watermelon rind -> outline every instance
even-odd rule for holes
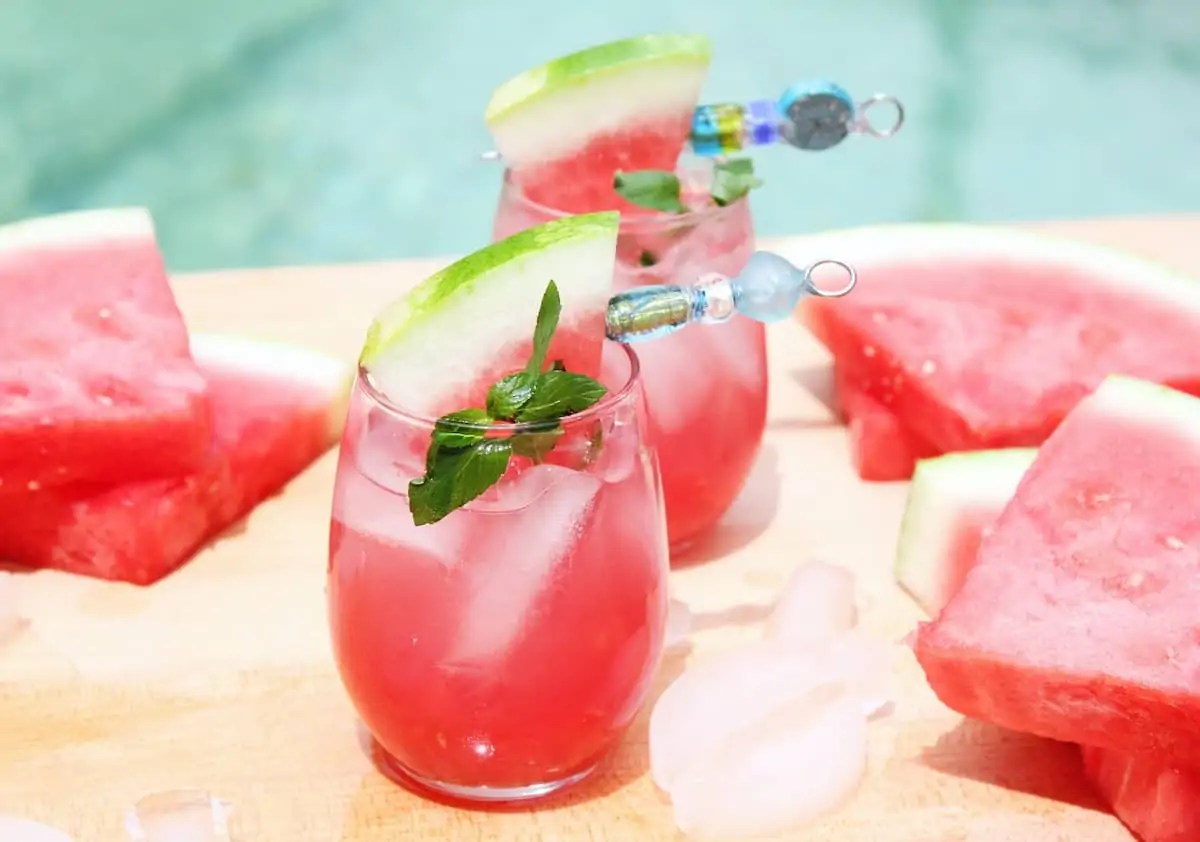
[[[598,45],[553,60],[541,66],[521,73],[496,88],[485,110],[485,120],[505,161],[512,167],[552,159],[586,144],[593,136],[694,109],[706,77],[712,53],[710,38],[699,34],[657,34],[633,37]]]
[[[845,228],[794,238],[778,249],[779,253],[799,266],[834,256],[856,267],[860,287],[869,288],[872,276],[871,269],[899,262],[936,263],[947,259],[964,263],[978,262],[984,270],[991,264],[1018,271],[1022,265],[1059,265],[1094,280],[1097,285],[1137,298],[1156,299],[1200,316],[1200,281],[1154,261],[1109,247],[1013,227],[948,223],[913,223]],[[800,308],[802,318],[807,308],[802,300]]]
[[[348,361],[304,347],[259,339],[220,333],[195,332],[188,338],[193,358],[206,369],[253,372],[311,390],[313,406],[327,404],[330,441],[340,437],[354,380],[355,366]]]
[[[70,212],[37,217],[0,226],[0,253],[47,249],[60,249],[83,245],[93,246],[99,242],[147,238],[153,238],[155,231],[153,221],[149,211],[141,207],[123,207]]]
[[[918,461],[911,483],[902,520],[894,565],[894,575],[897,582],[928,615],[936,617],[952,596],[963,574],[953,548],[957,528],[968,513],[997,516],[1014,495],[1022,478],[1038,453],[1035,448],[1011,448],[951,454]]]
[[[369,329],[359,362],[377,390],[412,413],[430,412],[494,365],[497,355],[507,348],[530,340],[542,297],[550,280],[556,281],[562,305],[559,326],[570,326],[605,311],[611,292],[619,218],[616,211],[564,217],[526,230],[474,252],[427,278],[378,316]]]

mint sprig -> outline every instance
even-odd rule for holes
[[[560,359],[546,366],[546,359],[561,313],[561,301],[556,283],[550,280],[543,295],[537,316],[530,358],[524,369],[501,378],[488,391],[485,408],[467,408],[443,415],[435,423],[427,453],[424,475],[408,483],[409,508],[416,526],[434,523],[480,496],[503,477],[514,455],[542,463],[564,434],[561,419],[591,407],[603,397],[607,388],[589,376],[567,371]],[[521,432],[505,436],[492,435],[491,427],[495,422],[527,424]]]
[[[675,173],[658,170],[641,170],[627,173],[618,171],[614,177],[613,186],[618,195],[633,204],[660,212],[682,214],[690,210],[681,200],[681,183]],[[763,181],[754,175],[753,159],[748,158],[734,158],[717,161],[713,165],[710,195],[715,205],[725,206],[747,195],[750,190],[762,185]]]

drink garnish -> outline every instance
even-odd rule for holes
[[[607,388],[589,376],[567,370],[559,359],[546,366],[546,359],[562,308],[558,287],[551,279],[542,298],[535,327],[530,358],[524,369],[501,378],[488,391],[485,408],[466,408],[443,415],[435,423],[427,453],[424,475],[408,483],[409,508],[415,525],[433,524],[481,495],[503,477],[514,454],[540,463],[565,432],[560,420],[589,408],[603,397]],[[519,432],[496,436],[496,424],[526,424]]]
[[[686,213],[690,210],[681,200],[681,183],[676,173],[660,170],[640,170],[626,173],[618,171],[614,176],[613,186],[618,195],[635,205],[666,213]],[[723,207],[747,195],[750,190],[763,184],[762,180],[754,175],[753,159],[748,158],[733,158],[714,162],[710,195],[715,204]]]

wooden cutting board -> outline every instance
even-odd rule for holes
[[[448,841],[657,842],[677,839],[668,804],[644,775],[647,760],[645,715],[612,761],[585,787],[549,809],[501,814],[455,811],[417,799],[374,772],[333,666],[327,641],[323,581],[334,458],[331,453],[178,574],[147,590],[45,572],[18,576],[19,595],[32,624],[0,652],[0,811],[55,824],[83,842],[118,842],[126,806],[150,791],[199,786],[234,804],[234,837],[245,842],[348,842]],[[757,636],[755,622],[795,564],[812,557],[850,566],[858,573],[869,605],[863,624],[872,632],[898,642],[920,615],[891,583],[890,568],[905,485],[863,485],[849,468],[845,435],[817,396],[828,389],[827,355],[795,324],[771,328],[771,411],[767,438],[751,482],[696,565],[673,573],[672,591],[699,613],[698,655]],[[935,701],[911,655],[898,647],[896,665],[900,692],[895,715],[873,726],[873,772],[852,807],[817,827],[785,838],[808,842],[1128,842],[1130,835],[1102,811],[1081,780],[1075,750],[962,720]],[[178,296],[192,328],[295,342],[352,359],[374,311],[446,261],[409,261],[392,264],[233,272],[177,279]],[[1129,249],[1200,273],[1200,217],[1048,224],[1036,227]],[[683,667],[685,656],[664,662],[659,688]]]

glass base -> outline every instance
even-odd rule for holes
[[[403,786],[419,791],[423,790],[453,802],[486,805],[518,804],[539,800],[579,783],[593,773],[596,765],[559,780],[516,787],[477,787],[461,786],[429,779],[412,772],[377,745],[377,757],[381,772]]]

